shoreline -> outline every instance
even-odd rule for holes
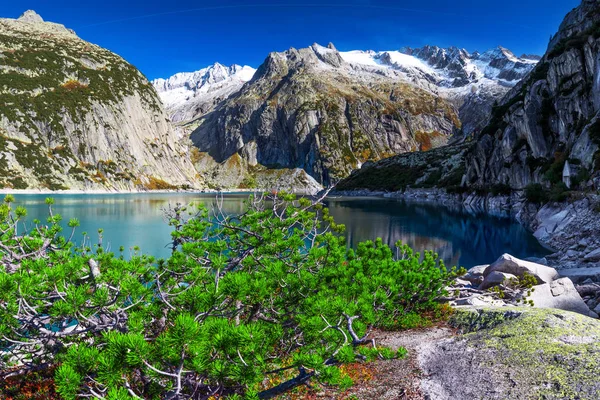
[[[69,195],[78,194],[101,195],[141,194],[215,194],[220,193],[224,194],[251,193],[263,192],[267,189],[246,189],[224,190],[205,189],[193,190],[142,190],[120,191],[114,191],[97,189],[89,190],[76,189],[60,190],[55,191],[48,189],[0,189],[0,195],[12,194],[17,195],[21,194],[28,195]],[[295,192],[298,194],[305,194],[302,192]]]
[[[600,207],[600,195],[588,194],[571,202],[537,205],[526,202],[522,193],[518,192],[504,196],[465,194],[449,194],[443,189],[433,188],[431,189],[408,189],[403,192],[389,192],[364,190],[346,191],[331,191],[330,196],[363,197],[374,197],[394,199],[439,205],[452,208],[457,207],[471,213],[481,213],[510,218],[516,221],[533,234],[539,243],[554,253],[540,260],[559,270],[583,280],[590,278],[600,283],[600,210],[596,212],[595,207]]]

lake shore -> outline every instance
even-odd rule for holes
[[[597,211],[600,204],[600,195],[586,194],[575,200],[563,203],[549,203],[542,206],[526,202],[522,192],[515,192],[507,196],[500,196],[468,194],[451,194],[442,189],[434,188],[430,189],[410,189],[400,192],[389,192],[362,190],[331,192],[330,196],[367,197],[379,197],[437,204],[452,208],[461,208],[469,212],[476,213],[484,212],[488,214],[508,217],[512,218],[531,231],[541,244],[555,252],[543,260],[558,270],[565,270],[565,274],[575,273],[579,276],[599,278],[595,272],[600,268],[600,212]]]
[[[0,189],[0,194],[31,195],[40,195],[44,194],[49,195],[62,195],[85,194],[96,195],[135,194],[162,194],[173,194],[177,193],[184,194],[214,194],[221,193],[225,194],[246,193],[251,193],[262,192],[262,190],[252,189],[241,189],[221,191],[211,189],[197,190],[142,190],[120,191],[100,190],[96,189],[92,190],[86,190],[74,189],[54,191],[47,189]]]

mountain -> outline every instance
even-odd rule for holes
[[[157,91],[172,121],[176,123],[191,121],[207,113],[233,93],[239,91],[245,82],[249,81],[257,70],[247,66],[234,65],[227,67],[215,62],[212,66],[194,72],[186,73],[178,73],[166,79],[156,79],[151,82]]]
[[[373,190],[398,190],[410,185],[424,187],[439,186],[462,190],[475,189],[479,192],[504,192],[508,189],[523,189],[534,183],[540,183],[547,189],[552,189],[550,198],[559,198],[565,189],[561,184],[563,169],[567,161],[570,165],[573,188],[600,188],[600,0],[583,0],[581,5],[568,14],[551,40],[546,53],[529,73],[504,96],[493,109],[489,122],[472,140],[460,145],[413,155],[400,155],[375,163],[369,163],[337,185],[340,190],[368,189]],[[533,56],[523,56],[528,60],[535,61]]]
[[[0,19],[0,187],[66,189],[103,189],[107,190],[150,189],[198,186],[197,174],[187,156],[188,149],[179,144],[181,140],[171,126],[154,88],[136,68],[114,53],[78,38],[76,34],[62,25],[45,21],[33,11],[28,11],[18,19]]]
[[[482,53],[476,52],[470,54],[467,50],[454,47],[442,48],[435,46],[426,46],[418,49],[403,48],[398,51],[353,51],[341,53],[342,57],[351,64],[369,68],[399,72],[404,79],[419,87],[433,92],[453,102],[459,108],[459,116],[462,124],[461,131],[465,137],[480,130],[486,123],[494,103],[499,100],[514,86],[532,70],[540,59],[535,56],[527,56],[517,57],[509,50],[500,46]]]
[[[584,0],[581,5],[568,14],[550,43],[547,52],[533,71],[506,96],[494,110],[490,123],[479,136],[468,162],[467,184],[481,186],[501,184],[519,189],[538,182],[551,186],[560,183],[565,162],[569,161],[577,181],[586,186],[590,176],[600,171],[600,120],[598,114],[600,108],[600,0]]]
[[[170,78],[153,81],[174,122],[193,130],[192,139],[197,148],[192,155],[197,169],[215,188],[225,183],[235,186],[255,178],[254,170],[301,169],[321,184],[329,184],[347,176],[352,170],[368,160],[377,160],[394,154],[445,145],[453,134],[460,139],[479,131],[486,123],[494,103],[498,101],[522,78],[535,67],[540,57],[530,56],[518,57],[505,48],[499,47],[480,54],[452,47],[447,49],[431,46],[418,49],[405,48],[398,51],[360,51],[338,52],[333,45],[325,47],[314,44],[310,48],[271,54],[256,72],[249,67],[215,65],[193,73],[180,73]],[[235,157],[237,173],[232,174],[225,162]],[[369,113],[366,109],[379,110]]]
[[[388,70],[384,74],[380,68],[371,68],[349,63],[332,45],[325,47],[315,44],[308,48],[271,53],[250,81],[211,112],[201,118],[191,138],[198,150],[196,166],[202,174],[213,177],[214,181],[222,181],[219,173],[214,174],[215,166],[231,162],[232,158],[240,162],[250,176],[255,168],[272,170],[300,168],[321,184],[327,185],[344,177],[367,160],[383,158],[397,153],[429,148],[445,144],[452,133],[461,126],[455,106],[438,95],[408,82],[400,71]]]

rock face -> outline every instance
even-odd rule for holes
[[[203,156],[207,155],[220,165],[237,154],[252,167],[260,165],[271,168],[301,168],[320,183],[327,185],[348,175],[350,171],[370,159],[378,159],[402,152],[442,145],[460,124],[455,107],[439,96],[398,79],[380,74],[354,70],[335,49],[323,47],[316,44],[308,48],[271,54],[260,67],[252,80],[215,110],[202,118],[197,129],[192,134],[193,142]]]
[[[534,70],[506,96],[494,110],[489,124],[480,134],[470,159],[467,175],[469,185],[487,186],[497,184],[509,185],[516,189],[521,189],[532,183],[542,182],[547,185],[558,185],[561,180],[562,168],[567,160],[578,169],[574,173],[580,186],[586,187],[595,181],[589,177],[600,170],[600,121],[597,116],[600,106],[600,2],[596,0],[584,0],[580,6],[567,15],[558,32],[551,41],[547,52]]]
[[[179,123],[192,121],[208,113],[216,106],[232,94],[240,90],[244,83],[250,80],[257,70],[248,66],[233,65],[228,67],[216,63],[212,66],[190,73],[178,73],[166,79],[157,79],[152,82],[166,108],[172,122]]]
[[[164,189],[183,186],[198,186],[196,172],[186,155],[188,150],[179,144],[180,139],[175,133],[163,111],[156,92],[143,75],[134,67],[115,54],[78,38],[74,32],[61,25],[47,22],[34,12],[28,11],[18,20],[0,19],[0,187],[18,188],[83,189],[127,190],[132,189]]]
[[[597,378],[597,361],[600,356],[600,321],[565,311],[542,309],[506,308],[472,308],[457,312],[452,323],[466,334],[456,337],[423,344],[417,349],[418,359],[425,376],[422,386],[426,398],[441,400],[460,399],[528,399],[532,398],[597,400],[600,390],[600,384]]]

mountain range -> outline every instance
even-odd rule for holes
[[[526,74],[492,109],[483,128],[475,133],[467,144],[450,146],[434,152],[396,156],[380,162],[370,163],[341,182],[337,188],[347,190],[363,189],[398,190],[407,186],[427,186],[435,185],[482,192],[503,193],[512,189],[526,189],[537,196],[549,193],[550,199],[562,200],[568,189],[597,189],[600,185],[600,7],[598,0],[583,0],[581,5],[568,14],[551,40],[545,54],[530,73]],[[569,163],[570,183],[563,182],[563,172]],[[530,57],[522,60],[535,60]]]
[[[597,165],[596,90],[596,1],[584,0],[581,6],[567,16],[544,56],[516,55],[502,46],[480,53],[454,47],[403,48],[390,51],[338,51],[333,44],[270,53],[257,69],[248,66],[215,64],[195,72],[182,73],[149,82],[137,69],[115,54],[78,38],[75,32],[59,24],[46,22],[31,10],[16,20],[0,18],[0,186],[17,188],[88,189],[120,190],[170,188],[288,188],[313,192],[377,165],[391,165],[396,155],[416,152],[414,157],[406,155],[409,165],[432,158],[417,152],[446,147],[440,154],[451,152],[440,171],[422,167],[421,182],[451,177],[451,182],[475,186],[504,185],[519,188],[544,180],[569,159],[576,170],[588,171]]]
[[[452,137],[459,140],[482,128],[494,104],[535,67],[539,57],[529,56],[518,57],[502,46],[483,53],[470,53],[463,49],[428,46],[420,49],[403,48],[397,51],[357,51],[339,52],[332,43],[326,47],[314,44],[308,48],[270,54],[256,72],[249,67],[215,65],[192,73],[184,73],[152,81],[174,122],[190,133],[195,147],[193,158],[197,169],[210,185],[236,187],[255,180],[267,171],[303,171],[319,184],[329,185],[343,178],[366,161],[380,159],[398,153],[444,146]]]

